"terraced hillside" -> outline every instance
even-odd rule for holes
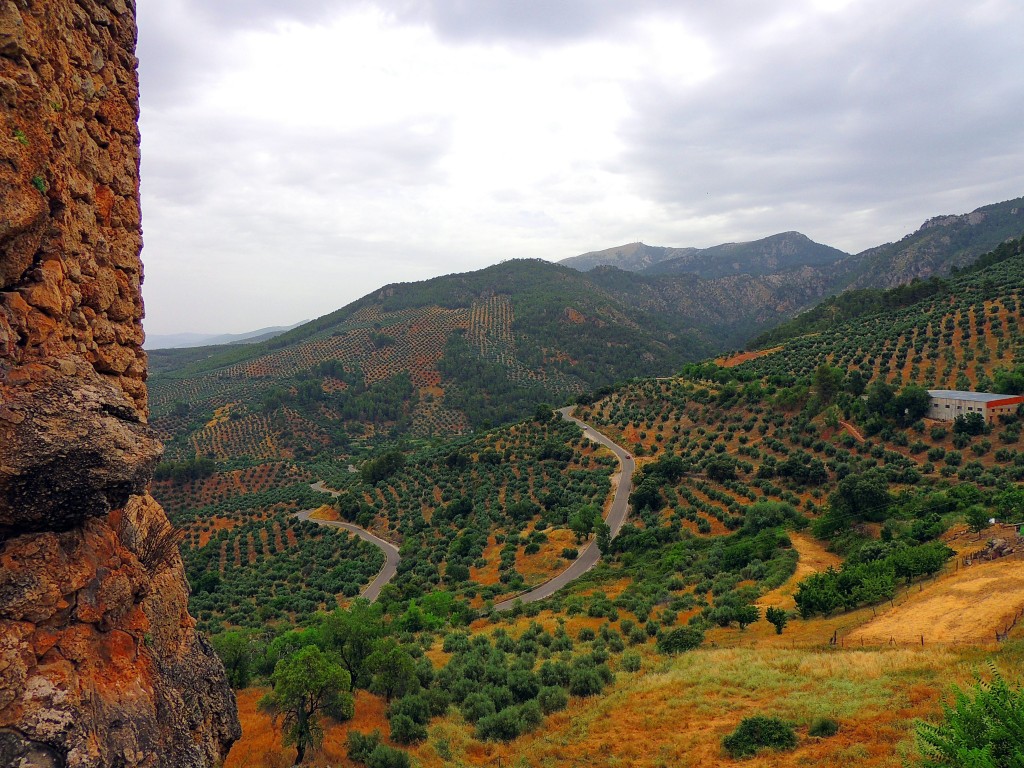
[[[706,282],[686,276],[649,278],[610,269],[586,275],[542,261],[516,261],[476,272],[392,286],[263,344],[207,351],[153,351],[155,374],[149,384],[153,420],[174,459],[205,455],[220,460],[302,459],[322,452],[347,453],[351,445],[397,435],[449,435],[524,418],[541,402],[560,403],[577,394],[637,376],[666,374],[710,352],[746,338],[753,327],[778,322],[821,295],[823,282],[801,275],[729,278]]]
[[[334,532],[294,518],[295,512],[329,503],[330,495],[311,490],[312,474],[291,462],[276,461],[255,464],[239,469],[216,471],[214,462],[163,463],[151,490],[162,502],[172,522],[180,532],[182,553],[192,590],[190,608],[203,630],[214,634],[233,627],[259,627],[283,623],[290,624],[307,622],[316,611],[328,610],[353,597],[377,574],[384,560],[378,549],[342,532]]]
[[[340,516],[401,544],[402,564],[390,597],[415,598],[440,587],[480,608],[485,602],[522,591],[558,573],[575,558],[576,549],[588,542],[610,496],[610,477],[617,463],[607,450],[585,439],[576,425],[547,416],[408,455],[392,452],[365,463],[359,472],[337,480],[342,493],[334,503]],[[386,466],[387,457],[400,457],[393,466]]]
[[[894,384],[915,383],[931,388],[969,389],[1015,393],[1021,387],[1014,372],[1024,364],[1024,334],[1021,299],[1024,282],[1024,239],[1009,242],[982,259],[977,267],[945,280],[935,280],[884,293],[862,292],[837,298],[762,337],[760,343],[777,351],[740,364],[738,370],[781,383],[808,382],[818,366],[824,362],[847,371],[856,370],[866,379],[883,380]]]
[[[636,461],[630,517],[613,541],[599,519],[612,491],[615,458],[526,396],[586,358],[593,364],[622,353],[608,335],[630,328],[640,343],[656,344],[635,318],[663,316],[684,285],[601,268],[586,276],[591,306],[578,299],[566,313],[559,267],[522,275],[513,267],[389,289],[247,357],[194,359],[178,391],[202,382],[207,400],[174,402],[171,378],[158,418],[183,460],[162,466],[153,490],[186,533],[185,559],[193,585],[193,608],[238,677],[246,735],[227,765],[286,764],[293,754],[255,705],[273,684],[275,665],[299,653],[343,660],[352,688],[351,706],[322,719],[327,738],[313,760],[316,765],[360,764],[371,754],[401,765],[397,749],[410,751],[423,765],[567,762],[606,765],[704,764],[727,761],[722,739],[750,714],[775,714],[795,725],[792,751],[755,756],[752,765],[850,764],[897,766],[913,751],[913,719],[936,716],[942,689],[988,659],[978,642],[1002,643],[993,657],[1011,666],[1020,659],[1022,543],[1011,527],[987,529],[989,519],[1024,520],[1024,414],[1007,415],[987,430],[927,421],[922,385],[1023,386],[1019,299],[1024,257],[1011,242],[954,278],[840,302],[764,350],[721,363],[678,363],[677,375],[600,388],[577,375],[577,415],[631,451]],[[534,418],[473,434],[376,446],[374,438],[410,429],[420,404],[457,410],[468,425],[492,398],[510,400],[518,390]],[[380,568],[381,554],[348,536],[297,522],[294,512],[316,508],[314,518],[351,521],[401,547],[397,574],[373,606],[353,598]],[[552,596],[498,613],[491,606],[559,573],[592,540],[603,554],[596,567]],[[434,364],[409,369],[419,339],[438,347],[441,327],[452,327]],[[313,354],[318,345],[364,344],[355,362]],[[482,290],[496,279],[543,280],[526,301],[513,288]],[[567,341],[527,346],[567,325],[586,332]],[[956,606],[958,621],[935,621],[945,604]],[[839,733],[820,737],[821,720],[835,719]],[[243,381],[258,383],[259,403],[249,399]],[[990,585],[1001,599],[974,599]],[[313,490],[317,479],[338,495]]]

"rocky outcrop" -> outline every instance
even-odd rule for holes
[[[221,664],[187,612],[188,590],[173,528],[145,489],[162,448],[146,423],[139,182],[138,87],[136,74],[134,4],[131,0],[0,0],[0,766],[208,766],[218,764],[240,733],[234,701]]]

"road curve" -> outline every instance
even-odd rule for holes
[[[308,509],[294,514],[299,520],[312,522],[322,526],[343,529],[376,546],[384,552],[386,558],[386,562],[374,580],[361,592],[360,596],[372,602],[376,600],[384,586],[392,580],[396,574],[399,561],[399,549],[393,544],[380,538],[360,527],[346,522],[311,519],[310,514],[316,510]],[[322,481],[310,485],[313,489],[337,497],[341,492],[331,490],[324,485]]]
[[[631,455],[608,438],[571,414],[576,406],[569,406],[558,410],[564,419],[573,421],[581,427],[586,437],[609,448],[619,460],[620,468],[617,485],[610,512],[605,520],[609,527],[613,538],[618,534],[628,514],[628,499],[632,489],[632,476],[635,469],[635,461]],[[591,569],[601,557],[595,542],[591,542],[566,570],[549,580],[524,593],[495,604],[494,609],[500,611],[508,610],[517,602],[527,603],[539,601],[550,596]]]

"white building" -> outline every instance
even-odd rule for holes
[[[928,417],[935,420],[952,421],[958,416],[965,416],[970,413],[979,413],[988,424],[997,416],[1014,414],[1020,404],[1024,402],[1024,395],[1011,395],[948,390],[928,390],[931,400]]]

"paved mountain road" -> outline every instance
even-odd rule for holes
[[[620,471],[612,480],[615,491],[610,511],[605,520],[609,526],[612,539],[618,534],[628,514],[628,499],[632,489],[632,476],[635,469],[635,461],[631,455],[608,438],[572,415],[574,405],[558,410],[562,417],[579,425],[587,438],[610,449],[619,459]],[[373,602],[378,597],[382,588],[396,575],[399,558],[399,550],[395,545],[351,523],[311,519],[310,514],[315,510],[304,510],[295,514],[298,519],[329,527],[344,529],[377,546],[385,553],[386,563],[375,579],[362,591],[361,596]],[[590,542],[566,570],[549,580],[526,592],[503,601],[494,606],[495,610],[501,611],[508,610],[518,601],[524,603],[534,602],[547,598],[591,569],[601,557],[595,542]],[[340,492],[329,489],[321,480],[310,485],[313,489],[337,497]]]
[[[362,592],[360,596],[372,602],[376,600],[384,586],[392,580],[397,572],[397,566],[400,560],[398,547],[360,527],[346,522],[311,519],[310,516],[314,509],[299,511],[295,516],[300,520],[312,522],[323,526],[343,529],[380,548],[385,554],[386,562],[376,577]],[[310,485],[313,489],[337,497],[340,492],[331,490],[324,485],[322,481]]]
[[[612,539],[618,534],[628,514],[628,499],[632,489],[632,476],[635,469],[635,461],[631,455],[608,438],[572,415],[574,405],[558,410],[562,417],[578,424],[588,439],[608,447],[618,458],[620,465],[620,471],[617,478],[613,477],[615,492],[611,508],[608,515],[605,519],[611,531]],[[510,609],[517,601],[524,603],[534,602],[547,598],[591,569],[600,558],[600,552],[595,542],[591,542],[567,569],[553,578],[524,593],[495,604],[495,610],[502,611]]]

